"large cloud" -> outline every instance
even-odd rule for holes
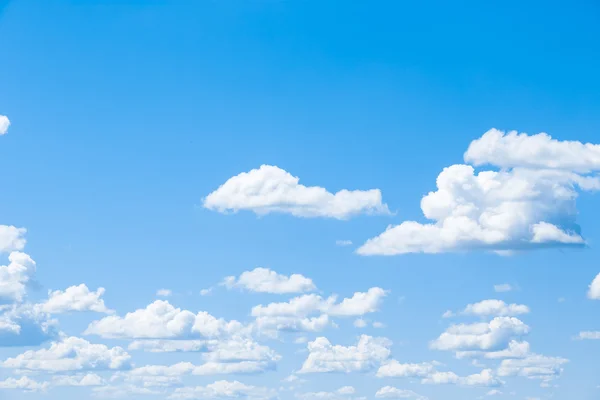
[[[476,173],[472,166],[459,164],[444,168],[437,178],[437,190],[426,195],[421,201],[421,208],[425,217],[433,222],[427,223],[407,221],[395,226],[391,226],[378,236],[369,240],[356,251],[363,255],[393,255],[407,253],[436,253],[479,249],[499,251],[519,250],[552,247],[583,246],[585,242],[576,223],[576,200],[579,191],[591,191],[600,189],[600,178],[579,173],[600,169],[599,164],[586,154],[584,164],[572,165],[566,161],[562,166],[567,169],[551,168],[553,163],[544,161],[527,163],[525,155],[530,149],[525,147],[509,162],[504,163],[504,156],[493,157],[497,152],[502,152],[503,147],[485,147],[489,132],[467,152],[466,161],[475,160],[479,163],[492,163],[515,168],[496,171],[489,170]],[[566,142],[555,142],[568,149]],[[581,145],[585,148],[597,148],[589,145]],[[487,155],[481,155],[479,149],[483,149]]]
[[[105,288],[99,288],[95,291],[91,291],[84,283],[77,286],[72,286],[63,291],[59,290],[49,292],[47,301],[38,305],[41,311],[51,314],[59,314],[74,311],[92,311],[102,313],[114,313],[104,305],[104,300],[100,298],[105,293]]]
[[[300,217],[325,217],[339,219],[346,219],[352,216],[363,213],[370,214],[389,214],[388,206],[383,203],[381,193],[379,189],[365,190],[341,190],[334,194],[329,192],[324,188],[316,186],[310,187],[299,184],[299,178],[293,176],[284,170],[275,166],[263,165],[260,168],[245,172],[231,178],[204,199],[203,204],[205,208],[221,212],[236,212],[240,210],[250,210],[259,215],[263,215],[274,212],[285,213]]]
[[[279,274],[267,268],[256,268],[253,270],[244,272],[237,278],[233,276],[226,277],[223,284],[229,288],[237,287],[245,289],[249,291],[256,292],[279,294],[298,293],[313,291],[316,287],[311,279],[299,274],[293,274],[289,276]]]
[[[391,340],[381,337],[377,338],[366,335],[361,335],[357,344],[353,346],[332,345],[326,337],[320,337],[308,343],[308,349],[309,353],[299,372],[300,373],[339,372],[362,372],[370,370],[374,368],[389,357],[391,353]]]
[[[99,369],[110,369],[115,370],[126,369],[131,366],[130,361],[131,358],[125,350],[119,347],[110,348],[102,344],[93,344],[83,339],[75,337],[68,337],[59,342],[55,342],[47,349],[42,349],[35,351],[31,350],[21,354],[13,358],[8,359],[2,363],[2,367],[25,370],[53,372],[72,371]]]
[[[206,312],[200,312],[195,314],[190,311],[174,307],[167,301],[157,300],[146,307],[127,314],[123,317],[117,316],[109,316],[91,323],[85,332],[86,335],[96,335],[107,338],[122,338],[175,339],[183,339],[197,337],[215,337],[239,333],[244,330],[244,326],[238,321],[226,321],[222,319],[218,319]]]
[[[431,349],[444,350],[478,350],[487,351],[498,350],[507,346],[509,342],[513,337],[517,337],[528,334],[530,329],[527,325],[518,319],[513,317],[497,317],[488,323],[460,324],[451,326],[435,340],[430,345]]]

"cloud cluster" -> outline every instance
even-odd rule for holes
[[[309,187],[299,184],[299,178],[276,166],[262,165],[260,168],[241,173],[229,179],[216,190],[203,199],[203,206],[208,209],[223,213],[228,212],[236,212],[240,210],[249,210],[259,215],[263,215],[271,213],[285,213],[300,217],[322,217],[340,219],[346,219],[359,214],[390,214],[387,205],[382,202],[382,196],[379,189],[364,190],[341,190],[334,194],[329,192],[324,188],[316,186]]]
[[[579,191],[594,191],[600,189],[600,177],[588,173],[600,171],[596,153],[600,145],[582,144],[578,142],[559,142],[544,134],[529,136],[512,132],[508,134],[492,129],[471,144],[465,155],[465,161],[478,165],[492,164],[503,169],[498,171],[487,170],[476,173],[473,166],[460,164],[445,168],[439,175],[436,182],[437,190],[426,195],[421,201],[421,208],[425,217],[434,222],[426,223],[407,221],[395,226],[390,226],[378,236],[370,239],[356,251],[363,255],[391,255],[407,253],[437,253],[480,249],[504,252],[508,251],[552,247],[583,246],[585,242],[576,223],[576,201]]]

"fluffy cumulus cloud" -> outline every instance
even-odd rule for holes
[[[600,300],[600,274],[598,274],[594,279],[590,285],[589,287],[588,294],[588,298],[595,300]]]
[[[256,268],[253,270],[244,272],[237,278],[233,276],[226,277],[223,283],[226,287],[231,288],[238,287],[250,291],[255,292],[279,294],[300,293],[314,291],[316,287],[311,279],[299,274],[293,274],[289,276],[280,274],[267,268]]]
[[[361,335],[357,344],[352,346],[334,345],[325,337],[320,337],[309,343],[307,347],[309,353],[301,368],[298,372],[303,373],[336,372],[362,372],[374,369],[378,365],[389,357],[391,353],[391,340],[381,337],[377,338],[366,335]]]
[[[451,384],[463,386],[492,387],[500,386],[504,383],[496,377],[491,369],[485,369],[479,373],[466,376],[460,376],[452,372],[434,372],[422,380],[422,383],[427,384],[433,384],[437,385],[444,384]]]
[[[420,395],[411,390],[401,389],[395,387],[389,386],[384,386],[376,392],[375,396],[376,398],[393,399],[402,399],[425,400],[429,399],[425,396]]]
[[[48,300],[42,304],[38,305],[41,311],[51,314],[58,314],[75,311],[90,311],[109,314],[114,312],[105,306],[104,300],[100,297],[105,293],[105,288],[99,288],[95,291],[91,291],[84,283],[77,286],[71,286],[63,291],[59,290],[55,291],[49,291]]]
[[[491,316],[515,316],[529,313],[530,309],[526,305],[512,304],[508,304],[503,301],[499,300],[490,299],[467,305],[465,309],[458,314],[463,315],[467,315],[484,317]],[[450,317],[455,315],[449,311],[444,314],[445,317]]]
[[[36,269],[36,262],[28,255],[19,251],[14,251],[9,254],[8,261],[8,265],[0,266],[0,304],[3,302],[21,302],[26,294],[27,285],[35,273]]]
[[[583,149],[597,149],[598,145],[572,144],[577,142],[558,142],[545,136],[507,135],[492,129],[481,138],[473,142],[465,155],[465,160],[476,165],[490,164],[503,168],[499,171],[487,170],[476,172],[473,166],[459,164],[444,168],[437,178],[437,189],[422,198],[421,206],[424,216],[433,222],[425,223],[407,221],[395,226],[390,226],[378,236],[368,240],[357,252],[363,255],[391,255],[407,253],[436,253],[479,249],[503,252],[516,250],[553,247],[582,246],[585,242],[576,223],[576,199],[580,191],[594,191],[600,189],[600,178],[587,172],[600,171],[600,167],[593,156],[597,150],[590,150],[584,154]],[[569,162],[558,158],[551,162],[552,156],[536,160],[531,154],[571,154],[580,164]],[[540,142],[546,143],[547,138],[552,145],[534,148],[524,147],[517,151],[512,148]],[[506,158],[507,147],[514,157]]]
[[[46,391],[50,387],[49,383],[45,382],[38,382],[28,377],[25,376],[17,379],[15,378],[8,378],[4,381],[0,381],[0,389],[14,389],[21,390],[27,392],[33,392]]]
[[[423,363],[401,363],[396,360],[390,360],[383,363],[379,368],[376,375],[381,378],[391,377],[395,378],[418,377],[423,378],[435,372],[435,365],[438,363],[431,363],[427,362]]]
[[[0,253],[6,252],[23,250],[25,246],[26,242],[25,236],[26,232],[26,228],[18,228],[14,226],[0,225]]]
[[[376,189],[366,190],[341,190],[334,194],[321,187],[316,186],[308,187],[299,183],[299,178],[276,166],[263,165],[259,168],[242,173],[229,179],[216,190],[203,199],[204,208],[221,212],[236,212],[240,210],[250,210],[259,215],[265,215],[273,212],[290,214],[299,217],[323,217],[339,219],[345,219],[358,214],[389,214],[387,204],[382,203],[382,196],[380,190]]]
[[[451,326],[435,340],[430,345],[431,349],[444,350],[478,350],[487,351],[498,350],[505,347],[512,338],[522,336],[528,334],[530,329],[527,325],[517,318],[511,317],[497,317],[488,323],[486,322],[467,324],[459,324]]]
[[[267,305],[259,305],[252,308],[252,316],[256,317],[256,327],[260,332],[270,334],[280,331],[319,331],[331,324],[330,317],[357,317],[378,311],[383,299],[387,295],[388,291],[374,286],[366,292],[357,292],[351,297],[337,301],[337,296],[331,296],[327,298],[314,294],[308,294],[296,297],[286,302],[271,303]]]
[[[104,384],[103,378],[96,374],[92,373],[90,373],[83,375],[64,375],[54,376],[52,380],[52,386],[69,386],[80,387],[99,386]]]
[[[227,398],[264,399],[276,398],[277,393],[272,389],[244,384],[238,381],[231,381],[221,380],[205,386],[188,387],[178,388],[169,397],[169,399],[204,399]]]
[[[106,338],[132,338],[137,339],[141,338],[156,339],[182,339],[196,337],[214,337],[237,333],[243,331],[244,327],[239,321],[226,321],[222,319],[218,319],[206,312],[193,313],[173,306],[167,301],[157,300],[146,307],[127,314],[123,317],[117,316],[108,316],[100,320],[92,322],[84,333],[88,335],[96,335]]]
[[[6,368],[35,371],[58,372],[66,371],[99,370],[113,370],[126,369],[131,366],[130,361],[131,357],[125,350],[119,347],[110,348],[102,344],[93,344],[83,339],[75,337],[67,337],[60,341],[52,343],[48,349],[34,350],[27,351],[13,358],[10,358],[2,362],[2,366]]]
[[[10,125],[10,121],[7,116],[1,115],[0,116],[0,136],[6,134]]]

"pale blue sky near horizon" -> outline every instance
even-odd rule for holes
[[[0,139],[2,195],[0,199],[0,224],[27,228],[25,252],[38,262],[35,282],[28,295],[31,301],[44,301],[48,292],[84,283],[91,289],[105,287],[104,302],[121,316],[151,304],[160,288],[173,290],[168,302],[183,309],[248,322],[251,306],[287,300],[295,295],[255,294],[217,286],[226,277],[264,266],[285,275],[299,273],[313,280],[323,297],[336,293],[341,299],[377,286],[389,291],[378,312],[364,317],[387,325],[383,329],[353,327],[353,317],[336,320],[339,327],[305,335],[310,339],[323,335],[335,344],[350,346],[361,333],[390,338],[393,358],[412,364],[437,360],[461,376],[482,371],[468,361],[428,347],[451,323],[442,314],[488,298],[530,306],[531,312],[518,317],[532,328],[527,338],[533,352],[570,360],[551,388],[540,388],[539,380],[508,376],[498,398],[598,399],[600,341],[572,339],[581,331],[600,331],[600,302],[586,298],[588,287],[600,270],[599,193],[582,192],[577,199],[577,221],[588,244],[585,248],[529,250],[509,257],[480,251],[362,257],[354,251],[368,239],[405,220],[426,221],[419,204],[423,196],[436,189],[436,177],[445,167],[461,163],[469,144],[492,128],[537,134],[544,131],[556,139],[600,144],[600,6],[591,1],[560,2],[339,2],[276,0],[228,1],[58,1],[0,0],[0,114],[10,117],[11,127]],[[231,177],[264,165],[275,165],[300,178],[301,185],[325,187],[328,191],[379,189],[392,215],[359,215],[350,219],[302,218],[276,213],[260,216],[244,210],[226,215],[203,208],[203,199]],[[370,372],[308,374],[301,389],[277,394],[283,400],[301,393],[333,390],[352,384],[358,397],[375,398],[375,392],[385,385],[412,390],[432,400],[478,399],[494,388],[420,384],[420,378],[377,378]],[[306,347],[287,340],[268,342],[282,357],[275,369],[263,373],[188,377],[196,386],[224,379],[277,389],[284,378],[302,367]],[[129,341],[82,335],[89,323],[103,316],[91,313],[60,315],[60,330],[89,341],[127,348]],[[0,388],[0,399],[78,399],[91,397],[90,387],[54,387],[45,392],[26,393]],[[159,354],[129,351],[136,366],[201,361],[197,353]],[[49,344],[27,348],[0,347],[0,360]],[[22,376],[9,368],[0,368],[0,380]],[[512,284],[514,291],[495,293],[494,284]],[[211,296],[199,296],[200,289],[215,287]],[[168,395],[130,396],[135,399],[164,398]],[[335,246],[338,240],[352,240],[351,246]],[[108,378],[110,371],[91,371]]]

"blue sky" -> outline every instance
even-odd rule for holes
[[[503,2],[501,6],[472,1],[448,3],[281,1],[13,1],[0,1],[0,148],[3,166],[0,217],[0,399],[74,399],[118,396],[135,399],[358,399],[397,398],[441,400],[489,399],[596,399],[600,394],[600,340],[599,215],[600,129],[600,10],[594,2]]]

